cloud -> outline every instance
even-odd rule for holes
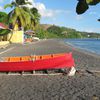
[[[4,0],[0,0],[0,2],[4,2]]]
[[[94,12],[92,11],[88,13],[91,15],[97,15],[97,12]]]
[[[80,15],[76,15],[76,20],[80,20],[79,21],[83,19],[83,18],[82,14],[80,17]]]
[[[0,6],[0,11],[4,10],[2,9],[4,8]]]
[[[31,5],[27,5],[29,8],[36,7],[43,18],[44,17],[53,17],[58,14],[63,13],[67,14],[71,12],[69,11],[65,10],[67,11],[63,10],[59,10],[47,9],[45,5],[44,4],[39,2],[35,2],[34,0],[27,0],[33,4]]]
[[[34,4],[35,6],[39,11],[39,13],[40,13],[42,17],[52,17],[54,14],[53,10],[47,9],[46,8],[44,4],[42,3],[36,3]]]
[[[88,13],[90,14],[88,15],[100,17],[100,14],[94,11],[92,11]]]

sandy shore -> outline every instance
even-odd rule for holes
[[[36,44],[35,43],[34,52],[36,54],[41,54],[39,55],[44,54],[48,54],[61,53],[72,52],[73,56],[75,60],[77,70],[78,69],[83,69],[96,70],[100,70],[100,55],[95,54],[90,52],[85,51],[81,49],[76,48],[68,44],[66,44],[61,40],[56,40],[50,39],[52,40],[43,41]]]
[[[82,74],[77,73],[74,77],[69,77],[60,75],[58,76],[20,76],[22,75],[16,76],[4,76],[0,75],[0,100],[100,100],[100,76],[99,75],[95,75],[90,73]],[[20,51],[18,53],[18,50],[12,50],[15,52],[9,51],[8,53],[0,55],[3,56],[11,56],[20,54],[21,55],[25,55],[36,54],[40,55],[44,54],[59,53],[72,52],[75,60],[76,66],[77,69],[92,70],[96,70],[100,71],[100,58],[98,55],[84,51],[68,45],[66,45],[61,41],[52,39],[50,40],[45,40],[31,44],[25,46],[26,50],[22,51],[24,50],[21,51],[21,45],[17,47]],[[31,51],[32,49],[32,53]]]

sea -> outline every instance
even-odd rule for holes
[[[76,47],[81,49],[86,50],[90,52],[95,53],[99,55],[100,55],[100,39],[64,39],[64,42]]]

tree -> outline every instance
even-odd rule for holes
[[[54,26],[49,27],[47,30],[48,32],[56,34],[61,35],[62,31],[62,29],[58,26],[52,25]]]
[[[33,28],[35,27],[39,24],[40,20],[40,16],[41,18],[40,14],[39,14],[37,9],[35,8],[34,7],[29,9],[30,8],[24,7],[22,8],[27,12],[29,12],[30,18],[30,23],[32,24],[28,25],[31,29],[35,29]]]
[[[32,16],[33,19],[31,19],[34,24],[35,27],[38,23],[39,25],[40,18],[40,14],[39,14],[37,9],[35,8],[31,8],[30,10],[32,14],[34,14],[33,18]]]
[[[3,12],[0,12],[0,22],[5,24],[9,24],[7,22],[7,15],[8,17],[7,13]]]
[[[36,21],[35,18],[35,16],[36,14],[32,13],[31,9],[30,9],[24,5],[29,4],[31,5],[30,1],[29,3],[28,0],[26,1],[28,2],[24,2],[27,0],[16,0],[14,1],[10,4],[5,5],[4,9],[5,8],[10,7],[14,9],[10,12],[9,12],[8,16],[8,20],[10,20],[9,24],[10,23],[13,23],[11,24],[15,25],[15,23],[19,23],[18,24],[26,29],[33,29],[35,25],[33,23],[33,18],[35,22]],[[37,15],[39,15],[38,11],[37,11]],[[38,23],[40,19],[40,15],[38,21]]]

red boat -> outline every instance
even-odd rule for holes
[[[74,60],[72,56],[72,53],[65,53],[61,54],[43,55],[34,56],[36,55],[32,56],[28,56],[16,57],[5,57],[3,62],[0,62],[0,72],[5,72],[9,71],[11,72],[15,71],[13,72],[20,71],[26,71],[41,70],[54,69],[69,68],[70,70],[74,70],[75,73],[75,69],[74,67],[75,65]]]

